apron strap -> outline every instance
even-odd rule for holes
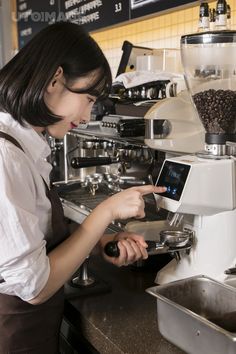
[[[4,132],[0,131],[0,138],[3,138],[9,141],[24,152],[25,153],[24,149],[22,147],[17,140],[8,134]],[[42,176],[40,177],[42,178],[45,185],[46,190],[48,191],[50,190],[46,182]]]
[[[23,148],[22,147],[16,139],[4,132],[0,131],[0,138],[3,138],[11,142],[12,143],[24,152]]]
[[[55,187],[50,189],[44,178],[41,176],[42,179],[45,186],[46,194],[47,197],[50,201],[52,209],[52,217],[51,222],[53,234],[51,239],[48,238],[46,248],[48,253],[54,248],[68,237],[70,233],[66,224],[64,220],[64,215],[63,208]],[[0,132],[0,138],[4,138],[12,143],[24,152],[23,148],[21,146],[18,141],[11,136],[1,131]],[[2,281],[0,278],[0,284]]]
[[[59,338],[60,328],[63,316],[63,306],[64,302],[63,287],[56,293],[50,299],[41,305],[33,306],[22,300],[18,297],[4,294],[0,294],[0,353],[38,353],[50,354],[59,353]],[[52,192],[44,180],[47,195],[51,198],[52,212],[52,226],[53,234],[51,239],[47,240],[46,248],[48,252],[48,247],[55,247],[55,243],[64,241],[67,236],[59,221],[63,219],[63,209],[61,213],[57,205],[52,203],[54,200]],[[10,141],[22,150],[23,150],[19,143],[13,138],[4,133],[0,133],[0,137],[4,138]],[[53,228],[53,223],[57,225],[57,230]],[[61,201],[58,197],[56,201]],[[58,213],[58,219],[56,217]]]

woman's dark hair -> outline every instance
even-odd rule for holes
[[[91,75],[91,82],[89,86],[74,92],[81,93],[87,93],[97,97],[106,96],[109,92],[111,85],[111,73],[109,65],[104,55],[98,45],[81,26],[67,22],[60,22],[47,27],[40,32],[24,47],[19,52],[11,61],[0,70],[0,110],[8,113],[23,126],[25,121],[32,125],[44,127],[59,121],[62,118],[53,114],[46,105],[44,101],[44,94],[47,87],[60,66],[63,68],[67,88],[73,92],[69,87],[72,82],[78,78],[87,76],[95,70],[97,75]]]

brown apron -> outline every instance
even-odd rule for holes
[[[62,288],[45,303],[38,305],[32,305],[15,296],[0,294],[0,354],[11,354],[15,353],[26,354],[59,354],[58,344],[59,340],[59,332],[63,314],[64,298],[63,288]],[[57,193],[53,188],[50,191],[45,181],[46,189],[46,194],[51,203],[52,211],[52,225],[53,237],[47,240],[46,248],[48,253],[50,251],[67,238],[69,233],[64,220],[63,209]],[[23,150],[19,143],[13,138],[7,134],[0,132],[0,138],[4,138]]]

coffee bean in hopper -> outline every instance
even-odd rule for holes
[[[220,90],[208,89],[210,90],[203,91],[193,95],[193,99],[198,112],[204,126],[207,132],[215,134],[222,133],[232,133],[236,132],[236,92],[231,90]]]

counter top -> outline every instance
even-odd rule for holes
[[[95,293],[66,300],[66,309],[65,314],[71,323],[82,331],[84,337],[100,354],[155,354],[159,353],[164,354],[180,354],[184,352],[165,340],[158,331],[156,301],[153,297],[145,292],[145,289],[155,285],[154,280],[157,272],[149,267],[139,268],[132,266],[118,268],[106,262],[99,256],[91,256],[89,263],[89,271],[97,277],[110,285],[111,290],[103,293],[97,294],[94,286]],[[153,260],[157,263],[163,262],[163,256],[159,256]],[[70,288],[67,284],[66,291],[69,294]]]

